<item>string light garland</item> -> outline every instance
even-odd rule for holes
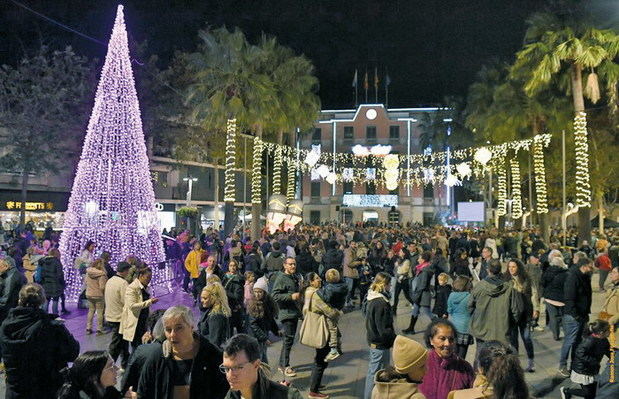
[[[517,159],[510,159],[511,176],[512,196],[512,204],[511,213],[513,219],[517,219],[521,218],[523,214],[522,205],[521,180],[520,170],[519,163]]]
[[[578,112],[574,119],[575,159],[576,157],[576,175],[575,179],[576,193],[576,206],[581,207],[591,207],[591,192],[589,170],[589,156],[587,132],[586,112]]]
[[[287,176],[287,198],[289,203],[295,199],[295,195],[296,187],[295,183],[296,181],[296,163],[288,163]]]
[[[252,171],[252,180],[251,184],[252,194],[252,204],[261,204],[261,173],[262,159],[263,143],[260,137],[255,136],[254,141],[253,160]]]
[[[281,194],[282,166],[283,162],[282,153],[282,146],[278,146],[275,151],[274,161],[273,174],[273,182],[272,180],[273,188],[273,194]]]
[[[501,157],[496,164],[496,168],[498,176],[497,187],[498,194],[497,199],[497,216],[505,216],[507,212],[506,206],[507,194],[507,177],[505,159]]]
[[[543,144],[539,140],[535,140],[533,148],[533,155],[535,179],[536,203],[536,214],[543,214],[548,213],[547,192],[544,155],[543,150]]]
[[[235,175],[234,168],[236,156],[236,119],[228,119],[227,126],[225,156],[225,165],[226,167],[224,175],[224,201],[229,202],[235,202]]]
[[[166,270],[154,267],[165,259],[151,178],[138,101],[130,60],[122,5],[119,5],[99,83],[66,213],[60,243],[61,260],[64,270],[67,298],[73,300],[78,298],[82,290],[82,277],[73,264],[88,240],[96,243],[96,255],[101,251],[108,251],[111,255],[110,263],[114,266],[130,255],[135,255],[153,268],[153,285],[165,282]]]

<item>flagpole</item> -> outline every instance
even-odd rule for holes
[[[368,79],[367,67],[365,73],[364,78],[364,82],[365,98],[365,102],[367,105],[368,101],[368,90],[369,86]]]
[[[375,103],[378,103],[378,82],[377,67],[375,67],[375,79],[374,83],[375,89]]]

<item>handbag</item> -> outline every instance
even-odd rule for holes
[[[301,344],[318,349],[324,348],[328,341],[329,335],[329,331],[327,326],[326,317],[323,315],[312,311],[312,301],[315,293],[313,293],[309,300],[309,305],[307,310],[304,315],[304,318],[300,327],[299,334]]]

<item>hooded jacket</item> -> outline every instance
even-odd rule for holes
[[[344,255],[342,251],[336,248],[329,248],[323,257],[322,261],[325,271],[332,268],[342,272]]]
[[[470,292],[451,292],[447,302],[447,312],[458,333],[463,334],[469,334],[469,325],[471,316],[468,310],[468,301],[470,296]]]
[[[22,307],[18,306],[10,311],[8,316],[0,328],[0,340],[6,371],[6,387],[7,397],[40,398],[55,398],[57,391],[64,382],[59,371],[78,356],[80,346],[62,322],[54,320],[57,316],[49,314],[38,308]]]
[[[371,348],[376,349],[388,349],[392,347],[396,336],[393,324],[393,317],[389,300],[383,293],[369,290],[367,297],[366,321],[367,341]]]
[[[103,270],[98,269],[94,267],[88,267],[86,270],[86,298],[103,298],[104,294],[105,286],[107,282],[107,273]]]
[[[263,261],[262,265],[262,269],[267,272],[275,272],[282,271],[285,257],[280,250],[273,250],[266,255]]]
[[[567,276],[568,269],[567,267],[561,258],[554,258],[549,266],[542,274],[541,283],[542,291],[542,295],[544,298],[563,303],[564,301],[564,287]]]
[[[513,281],[506,282],[497,276],[489,276],[478,284],[473,290],[469,298],[468,307],[469,311],[472,315],[470,328],[471,334],[475,337],[485,341],[492,340],[496,340],[509,345],[509,333],[510,329],[520,317],[523,310],[523,305],[521,301],[521,296],[517,295],[513,287]]]
[[[581,272],[579,268],[570,271],[565,281],[564,292],[565,305],[564,308],[564,314],[568,314],[580,321],[587,321],[588,317],[591,312],[592,297],[591,276],[588,275]]]
[[[390,381],[391,382],[381,382],[375,379],[371,399],[427,399],[419,390],[416,383],[410,382],[406,379],[403,378]]]
[[[39,263],[41,281],[40,283],[44,289],[47,299],[61,296],[64,289],[64,272],[60,260],[51,256],[47,256],[38,261]]]
[[[25,276],[15,267],[10,267],[4,274],[0,275],[0,322],[7,317],[9,310],[17,306],[19,292],[21,288],[26,282]]]
[[[342,310],[345,304],[348,293],[348,288],[346,283],[342,282],[336,283],[327,283],[321,288],[317,292],[320,297],[330,306],[339,310]]]

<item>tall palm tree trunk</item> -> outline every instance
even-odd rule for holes
[[[258,155],[256,150],[254,150],[252,181],[252,213],[251,234],[252,240],[258,240],[260,237],[261,228],[262,224],[260,219],[262,206],[261,197],[261,188],[262,180],[261,175],[262,153]],[[256,137],[260,143],[262,139],[262,126],[258,124],[256,131]],[[257,172],[258,176],[254,176]],[[255,141],[254,145],[256,145]]]
[[[234,169],[236,158],[236,119],[229,118],[227,122],[225,164],[224,200],[225,202],[224,211],[224,231],[226,238],[235,227],[236,223],[234,219],[234,206],[236,190],[236,175]]]
[[[582,79],[582,68],[578,63],[573,63],[571,70],[571,82],[573,101],[575,116],[581,112],[585,112]],[[581,206],[578,210],[578,233],[579,243],[581,243],[585,240],[590,241],[591,237],[590,206]]]

